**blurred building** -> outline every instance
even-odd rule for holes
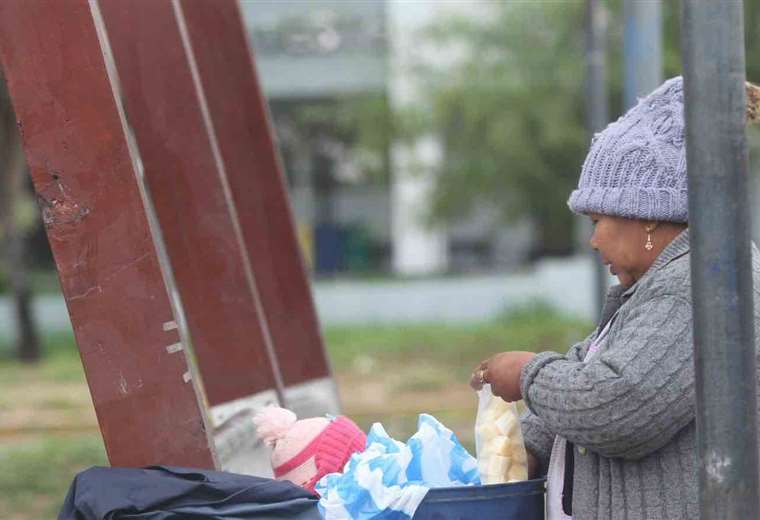
[[[429,136],[416,143],[389,143],[378,157],[362,157],[350,122],[344,116],[361,98],[380,99],[385,107],[399,107],[426,96],[414,84],[410,70],[416,58],[445,63],[446,57],[417,45],[416,34],[437,16],[476,12],[472,0],[453,0],[443,3],[392,0],[242,0],[244,19],[251,35],[259,76],[270,105],[287,176],[293,207],[306,256],[317,274],[383,271],[411,275],[458,271],[485,271],[516,266],[524,261],[532,244],[529,224],[505,227],[490,208],[483,208],[470,218],[447,228],[429,226],[425,218],[437,164],[446,159],[436,136]],[[387,171],[387,175],[373,175],[369,170]]]

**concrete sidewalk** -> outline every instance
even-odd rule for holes
[[[543,260],[525,272],[398,281],[319,281],[312,286],[322,326],[370,323],[405,323],[439,321],[476,322],[494,319],[500,312],[536,301],[545,302],[564,312],[591,320],[596,313],[593,291],[593,267],[591,259],[584,257]],[[44,331],[67,331],[71,329],[64,301],[61,296],[42,296],[35,299],[36,316]],[[0,335],[7,336],[15,334],[10,301],[6,298],[0,298]]]

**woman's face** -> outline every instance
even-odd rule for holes
[[[590,242],[591,247],[598,251],[604,264],[609,266],[611,274],[615,275],[623,286],[630,287],[646,272],[662,249],[661,245],[655,243],[656,233],[651,234],[653,245],[651,251],[644,248],[647,241],[647,230],[656,227],[656,223],[597,214],[590,214],[594,229]]]

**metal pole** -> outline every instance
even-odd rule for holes
[[[609,120],[605,54],[607,27],[606,13],[600,0],[586,0],[586,97],[587,126],[590,136],[607,126]],[[592,252],[594,259],[594,287],[596,299],[596,309],[600,317],[607,290],[607,273],[597,256]],[[590,226],[584,219],[581,225]]]
[[[694,321],[697,415],[697,440],[699,460],[700,507],[702,519],[756,519],[760,506],[758,495],[758,453],[756,415],[756,368],[751,267],[750,228],[747,182],[748,165],[745,129],[745,69],[742,1],[684,0],[682,4],[682,42],[684,71],[687,160],[689,176],[689,209],[692,247],[691,263]]]
[[[661,12],[662,8],[660,0],[624,0],[624,105],[627,110],[637,103],[637,98],[644,96],[653,90],[662,83],[662,19]]]

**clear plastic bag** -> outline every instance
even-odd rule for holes
[[[475,428],[475,436],[478,466],[482,484],[496,484],[527,480],[527,455],[524,444],[516,403],[508,403],[492,394],[490,385],[486,384],[478,393],[479,402]]]

